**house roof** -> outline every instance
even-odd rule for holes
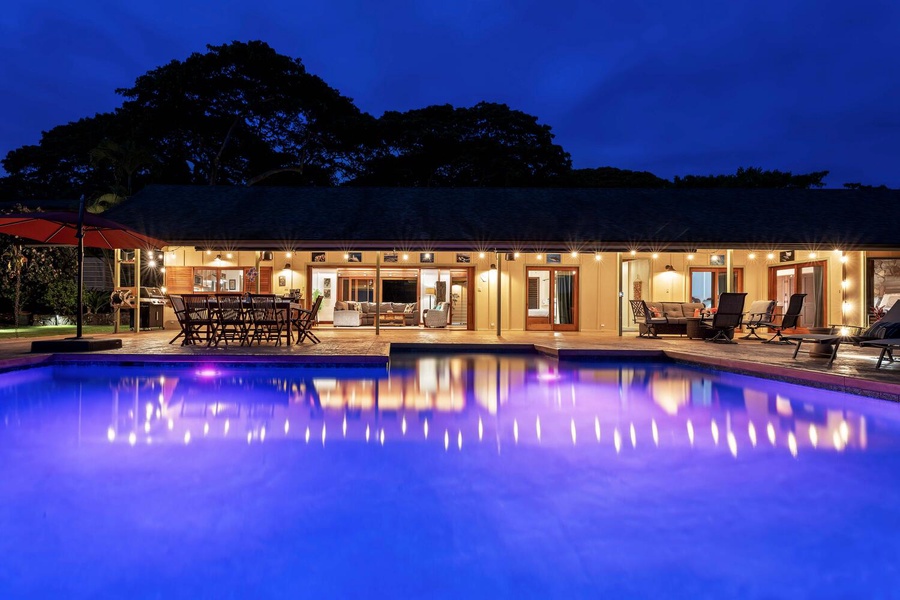
[[[536,188],[415,188],[150,186],[103,215],[135,230],[177,245],[258,249],[310,248],[329,249],[397,248],[531,250],[595,250],[727,248],[829,248],[856,249],[900,248],[900,190],[592,189]]]

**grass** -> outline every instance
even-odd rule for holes
[[[55,336],[74,336],[76,333],[76,325],[59,325],[57,326],[24,326],[18,328],[18,336],[15,328],[8,326],[0,327],[0,340],[32,338]],[[113,325],[85,325],[82,329],[83,335],[96,334],[113,333]],[[128,330],[127,324],[124,329]],[[120,333],[123,328],[120,326]]]

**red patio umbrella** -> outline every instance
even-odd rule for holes
[[[76,339],[82,338],[83,288],[83,269],[84,247],[90,247],[112,249],[140,249],[161,248],[167,244],[162,241],[131,230],[124,226],[91,213],[86,213],[84,209],[84,199],[82,198],[78,212],[57,211],[4,214],[0,215],[0,233],[26,238],[45,244],[78,246],[78,290],[76,324]]]
[[[78,233],[78,212],[55,211],[6,214],[0,214],[0,233],[13,235],[48,244],[76,246],[79,242]],[[124,226],[91,213],[84,213],[83,218],[83,246],[88,247],[111,249],[160,248],[166,245],[163,241],[133,231]]]

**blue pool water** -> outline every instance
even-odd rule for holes
[[[900,541],[900,407],[889,402],[670,364],[563,364],[531,356],[468,356],[392,359],[390,369],[244,368],[212,364],[187,367],[57,366],[0,374],[0,598],[529,597],[851,598],[898,597]]]

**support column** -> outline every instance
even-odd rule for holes
[[[733,264],[733,249],[726,249],[726,292],[733,292],[733,278],[734,271]]]
[[[622,268],[623,264],[621,252],[616,252],[616,276],[617,300],[617,333],[620,338],[623,334],[623,312],[624,292],[622,288],[623,283],[622,276]]]
[[[141,272],[142,250],[138,248],[134,250],[134,278],[135,290],[134,299],[135,303],[133,311],[134,333],[137,334],[140,332],[140,300]]]
[[[381,255],[381,251],[376,251],[376,263],[375,286],[375,295],[376,311],[374,321],[376,336],[380,335],[380,314],[381,296],[380,292],[381,288],[381,272],[380,274],[381,267],[381,263],[380,259]]]
[[[501,337],[502,311],[502,305],[501,301],[502,295],[501,290],[502,254],[498,252],[496,253],[497,263],[497,324],[496,335]]]

